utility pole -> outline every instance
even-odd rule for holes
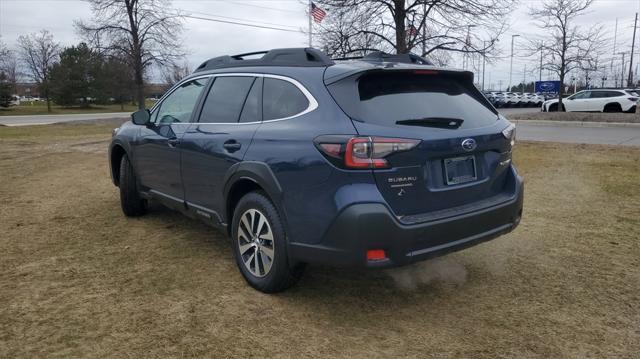
[[[622,69],[620,85],[622,85],[619,87],[624,87],[624,82],[625,62],[625,58],[626,52],[622,52],[620,53],[622,56]]]
[[[612,74],[614,74],[614,67],[613,69],[614,60],[616,53],[617,38],[618,18],[616,18],[614,34],[613,53],[613,55],[611,59],[610,69]],[[614,75],[614,87],[618,88],[617,87],[617,75]]]
[[[524,66],[523,76],[523,80],[521,88],[521,91],[522,89],[521,93],[524,93],[524,91],[526,80],[526,63]]]
[[[637,11],[635,15],[634,28],[631,52],[630,56],[629,73],[627,84],[628,87],[634,87],[632,86],[633,80],[633,59],[635,43],[636,32],[638,16],[638,15]]]
[[[515,37],[519,37],[521,35],[514,34],[513,36],[512,34],[511,47],[510,65],[509,82],[509,86],[508,91],[512,90],[511,89],[512,83],[512,73],[513,67],[514,47],[514,41]]]

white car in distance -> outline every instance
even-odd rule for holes
[[[624,90],[602,89],[596,89],[592,90],[584,90],[563,99],[561,111],[572,112],[635,112],[636,106],[638,99],[635,93],[631,93]],[[558,99],[553,99],[544,102],[542,105],[542,111],[547,112],[551,112],[558,111]]]

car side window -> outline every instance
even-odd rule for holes
[[[262,115],[261,111],[262,89],[262,78],[256,78],[246,99],[241,113],[239,122],[260,122]]]
[[[605,97],[614,97],[623,96],[625,95],[617,91],[607,91],[607,96]]]
[[[585,91],[577,93],[570,97],[568,98],[573,100],[576,99],[582,99],[589,98],[589,91]]]
[[[264,80],[263,91],[263,116],[265,121],[276,119],[288,118],[302,112],[309,107],[309,101],[305,95],[292,83],[284,80],[266,77]]]
[[[202,91],[208,82],[208,78],[202,78],[185,82],[176,89],[163,100],[155,114],[154,124],[165,124],[189,122],[196,103]]]
[[[221,76],[216,78],[206,98],[200,115],[199,122],[208,123],[238,123],[241,112],[249,94],[250,89],[255,81],[255,77],[245,76]]]

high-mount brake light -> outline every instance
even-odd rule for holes
[[[333,163],[340,167],[351,169],[382,169],[391,167],[386,157],[395,153],[411,150],[419,144],[421,140],[397,138],[377,137],[341,137],[341,141],[337,141],[336,136],[321,136],[316,141],[317,146],[327,157]]]

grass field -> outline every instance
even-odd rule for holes
[[[46,102],[42,101],[34,101],[32,102],[24,102],[17,106],[12,106],[8,108],[0,108],[0,116],[27,115],[49,115],[72,114],[99,113],[126,112],[133,112],[137,110],[137,106],[130,104],[125,104],[122,106],[118,104],[108,105],[93,105],[89,107],[65,107],[54,105],[52,105],[52,112],[48,113]],[[146,104],[147,108],[151,108],[155,102],[147,100]]]
[[[640,351],[640,148],[526,143],[518,143],[515,160],[526,180],[524,220],[515,232],[477,247],[409,267],[385,271],[360,271],[310,267],[298,286],[283,294],[264,295],[249,288],[238,273],[226,237],[214,229],[156,206],[144,218],[128,219],[121,215],[117,189],[110,183],[105,151],[113,124],[93,123],[12,128],[0,127],[0,217],[3,221],[0,248],[0,358],[73,357],[94,358],[113,357],[359,357],[588,358],[637,358]]]

